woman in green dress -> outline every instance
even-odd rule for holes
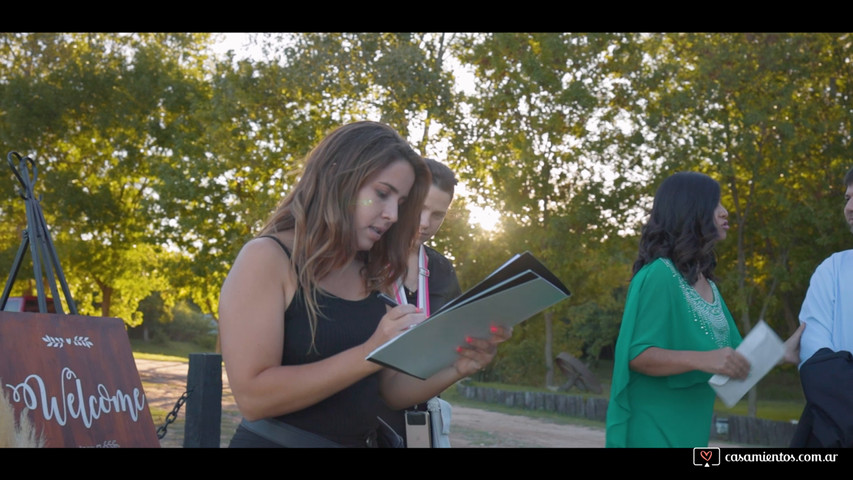
[[[708,445],[715,394],[708,381],[714,373],[737,379],[745,379],[751,367],[746,358],[735,350],[742,340],[731,315],[714,281],[715,243],[725,239],[729,228],[728,213],[721,203],[720,185],[709,176],[695,172],[680,172],[666,178],[656,193],[650,217],[642,231],[638,257],[635,261],[619,335],[616,344],[610,400],[607,413],[606,447],[700,447]],[[786,343],[786,360],[791,362],[799,343],[800,328]]]

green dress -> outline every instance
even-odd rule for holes
[[[696,370],[669,376],[650,376],[629,370],[628,362],[649,347],[676,350],[708,351],[728,346],[736,349],[742,338],[715,284],[710,282],[714,297],[713,303],[707,302],[691,287],[668,259],[657,259],[637,272],[630,284],[619,335],[616,343],[613,373],[606,425],[606,447],[706,447],[710,436],[715,393],[708,383],[711,374]]]

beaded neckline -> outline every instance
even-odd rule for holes
[[[711,336],[717,346],[721,348],[728,345],[729,333],[728,321],[723,311],[718,289],[713,281],[708,280],[713,293],[713,301],[708,303],[684,278],[682,274],[677,270],[669,259],[661,258],[670,269],[674,277],[678,279],[680,288],[685,298],[694,323],[700,328],[705,335]]]

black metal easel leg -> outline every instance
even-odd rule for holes
[[[17,252],[11,271],[9,278],[7,280],[2,296],[0,299],[0,311],[4,310],[9,297],[15,278],[16,278],[22,262],[24,253],[25,253],[29,243],[28,234],[27,229],[22,231],[23,238],[22,242]]]
[[[63,313],[55,278],[58,276],[65,296],[66,303],[71,313],[77,315],[77,310],[58,260],[42,211],[33,191],[33,185],[36,179],[37,169],[34,161],[28,157],[23,158],[16,152],[11,152],[8,157],[8,161],[14,173],[21,185],[20,196],[25,200],[28,229],[24,230],[22,243],[19,249],[0,301],[0,309],[5,308],[12,286],[19,270],[24,253],[29,247],[33,263],[33,268],[38,297],[39,311],[45,314],[48,310],[43,275],[47,278],[55,309],[57,313]],[[14,165],[13,157],[19,160],[19,168]],[[28,165],[33,171],[29,174]]]

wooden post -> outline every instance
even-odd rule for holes
[[[186,416],[184,442],[184,448],[220,448],[221,420],[222,380],[221,355],[213,353],[191,353],[189,357],[189,366],[187,380],[187,388],[188,394],[186,402]]]

